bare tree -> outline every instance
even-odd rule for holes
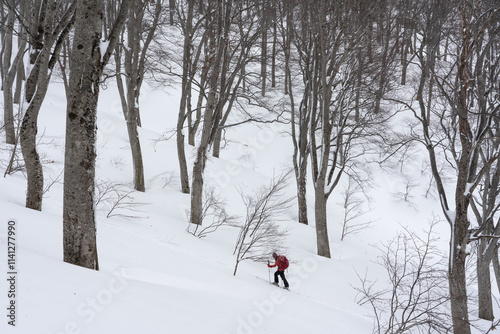
[[[184,126],[187,116],[191,114],[191,93],[192,83],[194,79],[193,67],[196,67],[197,58],[194,62],[192,53],[194,33],[193,28],[194,6],[194,0],[187,0],[187,8],[181,4],[180,9],[177,11],[184,14],[179,21],[182,32],[184,36],[182,68],[181,91],[181,101],[180,101],[176,135],[177,143],[177,151],[180,171],[181,189],[183,193],[190,193],[188,170],[185,151],[185,135]],[[192,136],[190,144],[194,146],[194,136]],[[192,124],[187,125],[191,134],[192,128]]]
[[[253,51],[263,28],[265,27],[259,25],[256,13],[252,12],[252,3],[247,4],[239,3],[234,4],[233,12],[238,13],[244,12],[246,15],[240,17],[241,21],[236,22],[232,19],[229,23],[229,29],[224,33],[228,34],[223,38],[228,38],[227,49],[223,52],[220,91],[218,97],[215,121],[213,131],[212,148],[212,155],[217,158],[220,156],[222,134],[225,129],[236,126],[248,122],[261,122],[259,117],[253,113],[249,114],[245,112],[243,105],[242,100],[252,100],[253,94],[249,95],[241,91],[244,84],[251,77],[252,73],[247,73],[244,69],[254,60]],[[243,112],[245,119],[229,124],[227,123],[229,116],[232,114],[236,103]],[[261,121],[268,123],[275,121],[267,119]],[[231,25],[236,25],[238,29],[230,29]],[[274,116],[274,111],[270,114]]]
[[[199,238],[202,238],[224,226],[236,226],[237,217],[229,215],[226,210],[227,202],[216,193],[215,187],[210,187],[204,191],[203,210],[203,221],[211,220],[204,227],[194,224],[189,224],[187,230],[190,233]]]
[[[283,173],[279,176],[274,178],[268,186],[264,186],[259,189],[252,195],[241,194],[244,203],[246,207],[246,214],[245,221],[241,227],[236,243],[233,254],[236,254],[236,262],[233,275],[236,275],[239,263],[245,260],[262,261],[269,256],[270,251],[282,248],[284,239],[287,234],[286,230],[280,227],[279,222],[281,218],[288,210],[293,199],[284,197],[284,191],[287,185],[287,179],[291,173]]]
[[[309,131],[309,142],[311,152],[312,178],[315,191],[314,197],[318,255],[330,258],[330,250],[327,223],[327,201],[344,174],[351,169],[355,169],[355,161],[364,154],[369,137],[375,137],[382,133],[380,126],[390,115],[377,115],[366,109],[360,115],[356,115],[355,100],[357,87],[355,78],[356,50],[364,33],[364,26],[351,25],[350,14],[357,8],[353,3],[343,4],[322,0],[317,5],[311,6],[312,16],[316,18],[313,28],[313,41],[312,46],[314,53],[311,61],[315,63],[314,70],[309,87],[312,100]]]
[[[371,211],[369,208],[365,210],[365,203],[368,202],[358,195],[363,192],[363,190],[359,183],[353,178],[349,177],[347,185],[342,193],[342,201],[339,203],[344,210],[342,226],[341,241],[348,235],[357,233],[369,227],[373,222],[373,220],[368,220],[358,221],[364,216]]]
[[[126,122],[132,156],[133,166],[133,180],[135,190],[144,192],[145,190],[143,159],[138,130],[138,126],[140,126],[140,108],[139,97],[146,70],[146,59],[149,47],[155,35],[156,31],[162,11],[163,0],[157,0],[152,3],[145,1],[134,1],[125,26],[126,36],[121,43],[117,44],[115,52],[116,76],[117,84],[121,99],[122,107]],[[122,62],[124,67],[123,75],[125,78],[125,86],[122,77]]]
[[[199,101],[206,100],[203,116],[203,123],[192,174],[191,201],[191,223],[202,224],[201,215],[203,183],[203,178],[209,147],[213,148],[213,157],[219,157],[221,135],[223,128],[238,125],[248,120],[229,125],[226,122],[232,110],[244,77],[240,76],[241,70],[249,60],[249,55],[260,31],[252,15],[247,17],[248,21],[247,26],[238,25],[238,34],[232,34],[232,28],[235,17],[232,13],[242,10],[241,3],[234,5],[232,0],[220,0],[216,2],[209,2],[208,11],[206,26],[207,41],[204,66],[207,70],[207,87],[205,91],[201,90]]]
[[[312,42],[312,31],[308,28],[312,23],[312,17],[307,14],[307,10],[303,8],[299,28],[295,31],[293,27],[295,3],[291,1],[284,1],[282,7],[281,34],[283,39],[285,63],[285,92],[288,96],[290,101],[291,129],[291,135],[294,151],[292,159],[293,163],[297,186],[298,218],[299,222],[308,225],[308,220],[307,203],[306,199],[308,162],[310,151],[310,145],[308,135],[311,120],[312,104],[311,87],[314,68],[314,62],[312,61],[313,49],[310,47]],[[300,64],[302,78],[304,87],[301,101],[298,107],[296,107],[294,86],[296,86],[294,75],[292,77],[293,69]],[[295,47],[299,53],[299,64],[296,64],[298,60],[292,59],[292,47]]]
[[[111,181],[101,180],[96,181],[95,205],[96,211],[101,209],[106,212],[106,218],[115,217],[119,217],[127,219],[138,219],[140,217],[132,213],[140,211],[139,207],[144,206],[146,203],[137,202],[132,195],[134,191],[130,189],[130,187],[125,184]]]
[[[285,73],[285,92],[290,100],[291,134],[294,151],[292,159],[296,177],[299,222],[307,224],[306,183],[310,157],[313,183],[315,187],[315,215],[318,238],[318,253],[329,256],[326,216],[326,203],[330,194],[338,183],[342,175],[352,166],[355,150],[350,151],[357,139],[369,132],[368,123],[379,122],[367,111],[375,104],[373,94],[369,93],[374,70],[365,64],[366,43],[369,39],[365,37],[367,28],[366,21],[371,19],[371,11],[378,6],[379,1],[367,4],[364,0],[341,4],[330,1],[316,2],[302,2],[284,1],[280,9],[282,44],[284,49]]]
[[[380,334],[399,333],[449,333],[451,322],[448,312],[449,298],[446,293],[446,271],[445,256],[436,245],[436,237],[432,231],[433,223],[424,238],[406,229],[404,234],[400,234],[386,245],[382,246],[379,265],[383,267],[387,274],[385,284],[381,285],[364,277],[358,276],[361,282],[361,287],[355,289],[359,292],[358,305],[369,305],[372,309],[374,321],[374,333]]]
[[[208,6],[207,27],[208,39],[206,63],[209,67],[208,85],[209,89],[207,97],[203,123],[203,127],[199,145],[197,149],[196,157],[193,168],[193,176],[191,194],[191,200],[190,223],[202,225],[202,210],[203,178],[207,157],[207,153],[212,137],[212,130],[214,126],[215,115],[217,106],[217,95],[219,84],[219,79],[223,77],[221,74],[221,64],[224,51],[227,47],[224,33],[228,28],[230,16],[229,15],[232,4],[231,0],[218,0],[215,2],[209,2]]]

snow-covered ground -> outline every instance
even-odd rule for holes
[[[361,219],[374,221],[371,227],[340,241],[343,211],[339,204],[340,194],[333,195],[329,203],[329,223],[332,259],[324,259],[315,255],[316,245],[312,205],[309,210],[311,226],[297,224],[294,208],[282,224],[291,231],[285,245],[291,264],[287,276],[291,285],[291,292],[268,284],[270,273],[265,265],[246,261],[240,264],[237,275],[233,276],[235,261],[233,250],[238,232],[236,228],[224,227],[200,240],[187,232],[186,210],[189,206],[189,196],[180,192],[175,139],[158,141],[171,135],[176,123],[179,93],[171,89],[167,93],[146,87],[141,96],[142,128],[140,134],[146,172],[146,193],[131,193],[136,206],[118,207],[109,219],[105,200],[97,206],[98,249],[101,271],[91,271],[62,262],[62,183],[56,181],[45,195],[42,213],[24,209],[26,181],[21,172],[0,179],[0,268],[5,272],[0,284],[1,333],[45,334],[104,333],[128,334],[147,333],[201,333],[205,334],[254,333],[337,333],[348,334],[371,333],[373,325],[370,307],[356,304],[358,296],[355,288],[360,286],[358,275],[369,275],[372,280],[385,281],[384,269],[374,263],[380,254],[373,246],[389,240],[404,226],[419,233],[428,227],[428,221],[441,212],[434,197],[425,197],[429,176],[420,176],[418,161],[407,169],[416,184],[409,202],[401,200],[405,185],[401,173],[387,174],[378,169],[372,169],[371,211]],[[218,159],[210,159],[206,172],[207,180],[227,201],[230,214],[244,216],[244,207],[238,193],[238,188],[250,191],[269,182],[273,176],[291,166],[291,140],[277,127],[259,127],[247,125],[227,132],[228,144]],[[101,93],[98,120],[97,185],[112,184],[124,191],[131,191],[132,168],[126,128],[116,91],[111,87]],[[53,83],[39,118],[39,149],[43,158],[46,185],[60,175],[63,165],[65,114],[66,107],[62,84]],[[8,326],[7,223],[9,219],[15,219],[17,248],[16,327]],[[436,227],[441,237],[440,247],[446,249],[449,232],[443,221]],[[2,132],[0,159],[6,161],[9,155]],[[295,184],[291,182],[288,190],[293,194]],[[189,160],[193,157],[192,148],[188,148]]]

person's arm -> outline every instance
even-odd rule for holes
[[[277,265],[277,261],[272,265],[268,264],[269,269],[270,268],[278,266]]]

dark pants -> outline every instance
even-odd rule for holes
[[[285,275],[284,271],[279,271],[279,270],[274,273],[274,279],[275,283],[278,283],[278,276],[280,276],[283,281],[285,287],[289,287],[289,285],[285,277]]]

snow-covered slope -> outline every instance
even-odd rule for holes
[[[315,227],[297,224],[294,209],[283,223],[290,232],[286,245],[291,265],[287,273],[291,286],[291,292],[269,285],[269,269],[261,263],[242,262],[235,277],[233,249],[238,232],[236,228],[224,227],[200,240],[187,232],[186,210],[189,206],[189,196],[180,192],[174,140],[158,141],[161,137],[168,137],[176,124],[178,92],[171,90],[167,93],[148,89],[141,95],[143,127],[140,133],[146,171],[146,193],[133,193],[125,200],[140,204],[116,208],[108,219],[109,206],[106,200],[97,205],[97,219],[100,271],[93,271],[66,264],[62,260],[62,183],[57,179],[63,168],[65,104],[62,84],[53,83],[40,116],[40,151],[43,157],[46,185],[56,180],[45,195],[43,213],[24,209],[25,179],[21,172],[0,179],[0,266],[7,276],[7,221],[15,218],[16,228],[18,282],[16,289],[17,312],[16,327],[7,325],[7,279],[0,280],[0,300],[2,310],[1,333],[45,334],[102,333],[130,334],[145,333],[291,333],[340,333],[344,334],[371,333],[373,323],[369,308],[356,305],[356,288],[359,284],[358,272],[363,276],[367,269],[373,277],[383,279],[383,269],[373,264],[378,254],[371,245],[390,239],[401,225],[423,231],[432,213],[439,214],[435,200],[418,195],[411,205],[403,201],[394,201],[394,195],[402,185],[397,178],[374,170],[373,181],[376,186],[371,202],[372,209],[367,218],[375,221],[370,228],[341,240],[341,209],[336,196],[330,200],[329,212],[332,259],[326,260],[315,255]],[[231,214],[244,216],[244,208],[238,194],[238,188],[250,191],[258,186],[267,184],[273,176],[290,166],[291,141],[277,128],[246,125],[228,133],[229,142],[220,159],[211,159],[207,168],[207,184],[212,184],[226,201]],[[131,160],[126,131],[118,98],[113,89],[102,91],[99,107],[97,185],[112,185],[123,192],[131,190]],[[0,159],[5,161],[9,156],[2,133]],[[446,246],[447,228],[443,224],[439,228]],[[289,192],[293,194],[295,184],[291,181]]]

